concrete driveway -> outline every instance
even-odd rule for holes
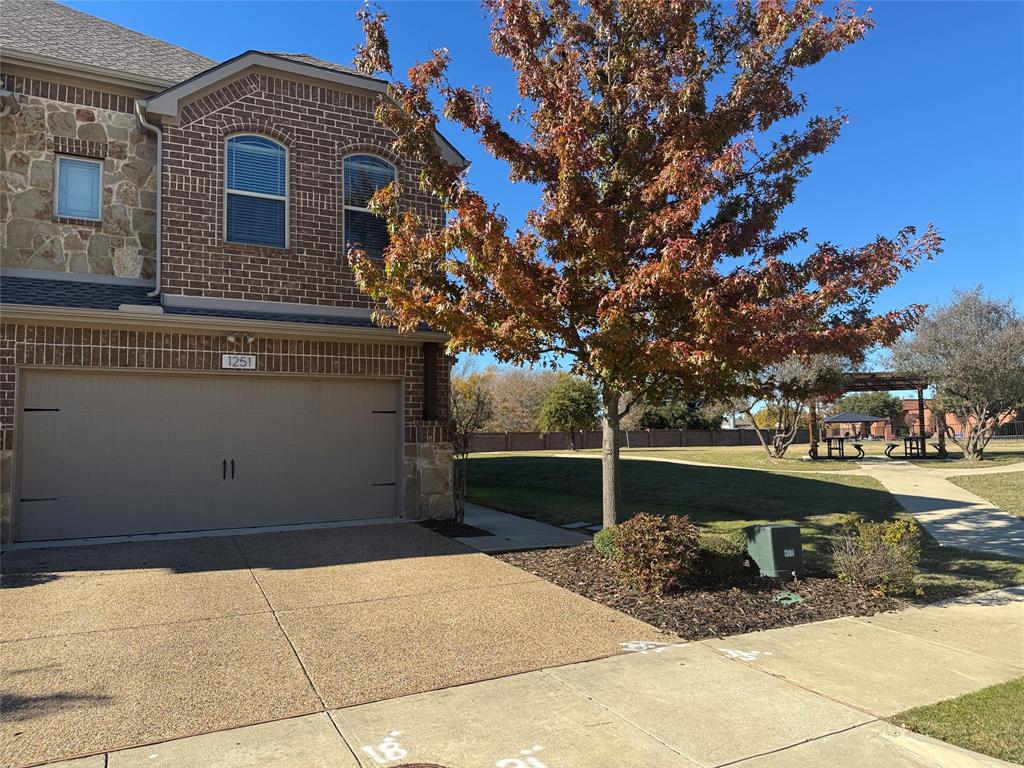
[[[214,538],[172,540],[5,552],[0,600],[0,663],[3,716],[0,725],[0,766],[29,765],[345,707],[616,654],[630,641],[672,641],[651,627],[410,523]]]

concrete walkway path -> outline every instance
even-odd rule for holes
[[[866,473],[881,483],[928,531],[941,545],[1020,558],[1024,558],[1024,519],[1003,511],[984,499],[950,482],[946,477],[952,473],[918,467],[906,461],[865,461],[860,463]]]
[[[590,541],[590,536],[484,507],[467,502],[465,514],[465,523],[492,532],[492,536],[461,537],[457,539],[460,543],[482,552],[491,553],[543,548],[569,547]]]
[[[931,703],[1024,675],[1024,588],[1014,588],[921,608],[858,619],[849,618],[696,643],[634,643],[632,653],[295,718],[122,751],[70,763],[61,768],[153,768],[187,766],[210,768],[375,768],[426,763],[451,768],[719,768],[801,768],[818,764],[839,768],[993,768],[1010,765],[893,726],[881,719],[910,707]]]

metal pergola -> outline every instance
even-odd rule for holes
[[[918,440],[920,455],[924,457],[926,445],[924,391],[930,384],[925,378],[907,374],[888,371],[874,371],[870,372],[850,372],[843,375],[843,394],[851,392],[869,392],[899,390],[917,390],[919,431]],[[816,405],[812,399],[809,406],[810,449],[809,453],[812,458],[817,458],[818,426]],[[939,414],[933,412],[933,416],[936,420],[936,428],[940,455],[945,453],[945,429],[939,428],[938,423]]]

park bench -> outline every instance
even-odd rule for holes
[[[937,458],[942,459],[946,459],[948,455],[945,445],[941,443],[929,443],[936,450],[937,454]]]
[[[896,442],[887,442],[886,447],[884,453],[887,458],[893,458],[892,453],[898,446],[900,444]]]
[[[857,452],[857,456],[854,458],[864,458],[865,454],[862,443],[854,442],[853,445],[854,448]]]

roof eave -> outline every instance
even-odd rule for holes
[[[21,51],[3,46],[3,61],[5,65],[44,70],[48,73],[91,80],[96,82],[152,94],[173,86],[176,81],[117,70],[67,60],[40,54]]]
[[[202,333],[222,333],[230,330],[248,332],[265,337],[370,340],[378,342],[446,342],[449,337],[445,334],[432,331],[417,331],[411,334],[403,334],[393,328],[361,327],[230,317],[178,314],[148,310],[111,310],[4,303],[3,323],[25,322],[66,324],[75,327],[100,327],[124,329],[147,328],[165,331],[172,330]]]

